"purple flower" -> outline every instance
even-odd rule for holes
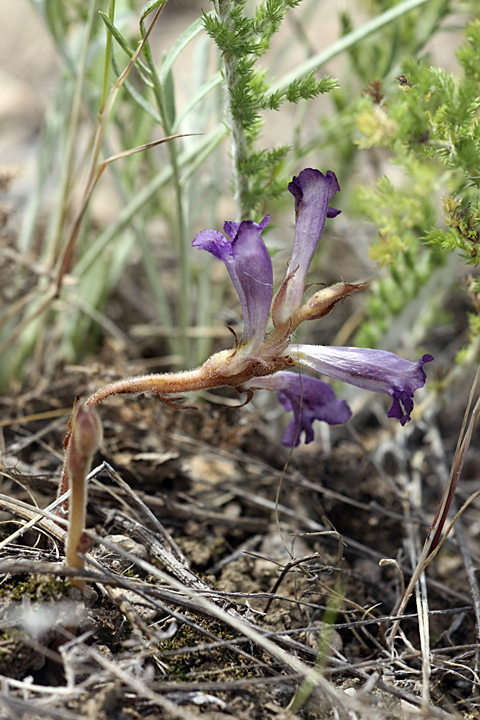
[[[297,446],[300,441],[302,432],[306,433],[304,443],[309,444],[314,439],[313,420],[319,420],[326,422],[330,425],[343,424],[351,418],[351,411],[345,401],[337,399],[334,392],[330,386],[318,379],[286,371],[269,376],[252,380],[247,384],[248,388],[275,390],[286,411],[295,413],[282,438],[282,443],[287,446]]]
[[[393,401],[387,417],[398,418],[403,426],[411,417],[414,392],[425,385],[426,377],[422,365],[433,360],[432,355],[425,355],[415,364],[386,351],[358,348],[303,345],[291,345],[292,334],[303,321],[322,318],[333,309],[336,303],[365,286],[342,283],[316,291],[307,301],[303,298],[307,273],[324,228],[326,218],[338,215],[339,211],[328,207],[339,188],[335,174],[329,170],[324,176],[319,170],[305,169],[290,183],[289,188],[295,199],[296,225],[294,247],[285,278],[272,304],[273,275],[271,259],[260,235],[270,221],[268,216],[259,224],[249,221],[239,223],[225,222],[224,229],[230,240],[216,230],[205,230],[196,236],[193,245],[210,252],[224,262],[240,298],[244,317],[244,331],[241,343],[230,351],[223,351],[214,355],[199,369],[200,375],[195,381],[198,387],[216,387],[228,385],[251,394],[255,389],[264,388],[275,390],[286,410],[295,413],[282,439],[286,445],[297,444],[303,432],[307,443],[313,440],[313,420],[322,420],[330,424],[346,423],[352,414],[345,402],[337,399],[329,386],[317,379],[288,372],[293,364],[367,390],[389,394]],[[267,322],[271,307],[274,330],[265,338]],[[187,387],[187,378],[185,374],[182,379],[183,389]]]
[[[184,372],[146,375],[113,382],[94,394],[86,403],[92,407],[113,394],[147,392],[174,407],[180,407],[169,395],[228,386],[248,394],[247,403],[256,389],[265,388],[276,391],[285,408],[295,414],[282,438],[285,445],[296,445],[303,433],[307,443],[313,440],[313,422],[318,419],[331,424],[346,423],[352,414],[346,403],[336,398],[333,391],[321,380],[290,372],[294,365],[371,391],[389,394],[393,400],[387,417],[398,418],[403,426],[412,417],[414,392],[425,385],[424,364],[434,359],[427,353],[415,364],[383,350],[290,344],[295,331],[303,322],[320,319],[332,311],[337,303],[363,288],[365,284],[351,284],[340,282],[312,293],[308,299],[304,299],[305,283],[310,264],[328,217],[334,217],[340,212],[328,206],[339,189],[335,174],[329,170],[324,176],[319,170],[305,169],[290,183],[289,188],[295,199],[296,225],[294,245],[286,276],[273,301],[273,271],[268,251],[262,239],[262,233],[270,221],[267,215],[259,225],[253,221],[225,222],[224,230],[229,239],[216,230],[204,230],[195,237],[193,246],[206,250],[224,262],[240,299],[244,318],[243,338],[233,348],[215,353],[200,367]],[[265,335],[270,310],[274,329]]]
[[[244,320],[244,331],[242,344],[248,347],[249,352],[254,352],[263,344],[273,293],[273,273],[271,260],[267,249],[260,235],[270,222],[268,214],[259,225],[253,221],[233,222],[225,222],[224,230],[231,240],[227,240],[224,235],[215,230],[206,230],[197,234],[192,245],[201,249],[205,249],[224,262],[240,299]]]
[[[311,261],[319,243],[327,217],[333,218],[341,212],[327,206],[340,189],[336,176],[333,172],[328,170],[325,176],[318,170],[307,168],[300,173],[298,177],[294,177],[288,188],[295,200],[296,227],[294,245],[285,280],[276,298],[272,314],[275,327],[284,322],[301,306],[305,287],[305,281]]]
[[[413,397],[415,390],[423,387],[426,381],[426,375],[423,369],[424,364],[433,360],[432,355],[426,354],[415,364],[386,351],[373,349],[306,345],[291,346],[290,351],[295,363],[305,366],[334,379],[343,381],[366,390],[388,394],[394,399],[387,417],[399,419],[403,426],[410,420],[413,407]]]

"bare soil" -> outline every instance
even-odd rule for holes
[[[408,605],[393,652],[389,643],[394,609],[435,511],[461,419],[450,414],[398,429],[389,421],[380,424],[376,413],[363,411],[354,425],[334,429],[328,450],[317,442],[292,455],[273,439],[260,410],[232,409],[201,403],[198,410],[174,411],[149,398],[109,400],[100,410],[106,432],[89,493],[88,527],[103,539],[87,553],[85,596],[69,583],[70,572],[62,565],[64,530],[49,519],[39,519],[27,530],[26,521],[54,500],[61,467],[61,449],[69,403],[76,392],[84,396],[110,378],[113,368],[100,358],[94,367],[64,369],[47,393],[41,387],[4,397],[0,618],[0,670],[5,688],[0,705],[5,716],[58,717],[267,718],[324,718],[337,716],[414,717],[422,703],[422,660],[415,598]],[[428,568],[428,600],[431,648],[429,718],[456,710],[466,717],[476,717],[477,633],[468,570],[478,562],[478,510],[474,503],[462,517],[460,529]],[[287,708],[303,683],[294,661],[320,670],[330,689],[311,687],[293,713]],[[471,450],[459,492],[459,504],[478,486],[478,455]],[[245,624],[277,647],[278,655],[245,634]]]

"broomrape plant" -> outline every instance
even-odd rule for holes
[[[333,218],[340,213],[329,205],[340,188],[335,174],[329,170],[325,176],[318,170],[308,168],[302,171],[288,186],[295,199],[296,226],[294,246],[285,278],[274,298],[272,262],[261,235],[269,222],[269,215],[259,223],[248,220],[224,223],[225,235],[214,229],[203,230],[194,238],[193,247],[206,250],[224,262],[239,297],[243,311],[244,329],[240,341],[235,334],[235,347],[215,353],[199,368],[185,372],[147,375],[120,380],[108,385],[91,396],[83,406],[76,405],[66,442],[66,456],[61,492],[65,490],[71,478],[86,477],[85,459],[100,441],[101,432],[94,407],[110,395],[130,393],[149,393],[169,405],[178,408],[183,407],[169,396],[174,394],[230,386],[247,395],[248,403],[257,389],[275,390],[286,410],[294,414],[281,441],[288,446],[297,446],[303,432],[306,444],[314,440],[313,420],[321,420],[331,425],[346,423],[352,415],[346,402],[338,399],[332,389],[320,379],[291,372],[295,368],[308,369],[371,391],[389,394],[393,400],[387,416],[399,419],[402,426],[411,419],[414,392],[425,385],[424,364],[434,359],[426,353],[415,364],[383,350],[292,343],[293,334],[301,323],[325,317],[340,300],[363,288],[364,284],[339,283],[316,292],[304,302],[305,283],[310,263],[319,243],[327,218]],[[82,466],[77,473],[77,453],[69,450],[87,445],[87,452],[81,453]],[[273,330],[266,335],[269,314],[273,323]],[[77,512],[72,503],[70,510],[71,521]],[[84,491],[75,493],[82,503]],[[84,431],[87,443],[79,437]],[[92,437],[92,431],[98,435],[97,442]]]
[[[336,398],[331,388],[319,379],[302,376],[291,371],[296,366],[372,391],[389,394],[393,400],[387,417],[398,418],[403,426],[411,418],[414,392],[425,384],[424,364],[433,360],[433,356],[426,354],[415,364],[383,350],[348,347],[335,347],[292,343],[293,334],[302,322],[325,317],[340,300],[363,288],[364,284],[339,283],[317,291],[305,303],[303,298],[308,269],[321,237],[326,219],[335,217],[340,211],[328,206],[340,188],[335,174],[329,170],[324,176],[319,170],[305,169],[288,186],[295,199],[296,227],[294,245],[286,276],[273,300],[273,271],[270,257],[261,235],[270,220],[268,215],[259,223],[251,221],[225,222],[224,230],[229,239],[217,230],[203,230],[194,239],[193,246],[208,251],[224,262],[240,299],[244,320],[244,331],[240,340],[235,336],[235,347],[215,353],[199,368],[185,372],[139,376],[112,383],[93,395],[86,404],[93,407],[110,395],[125,393],[149,393],[175,407],[180,407],[168,395],[228,386],[247,394],[247,403],[257,388],[275,390],[287,410],[295,414],[282,440],[287,445],[297,444],[303,431],[307,443],[313,440],[313,420],[322,420],[331,425],[345,423],[352,414],[346,403]],[[267,321],[271,312],[274,329],[266,336]]]

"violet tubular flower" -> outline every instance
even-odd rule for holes
[[[320,171],[308,168],[302,171],[288,186],[295,199],[296,227],[294,245],[286,276],[272,304],[272,318],[275,329],[263,343],[258,344],[265,332],[269,296],[265,289],[261,290],[263,280],[269,288],[272,275],[270,262],[266,258],[261,233],[268,223],[268,217],[260,223],[225,223],[224,229],[232,241],[227,241],[223,235],[209,229],[198,234],[192,245],[209,251],[224,261],[239,295],[244,313],[245,327],[242,343],[237,350],[237,362],[247,350],[265,370],[238,386],[239,391],[264,388],[276,391],[286,410],[293,411],[294,416],[282,440],[287,445],[297,444],[303,431],[306,443],[313,441],[312,420],[322,420],[332,425],[347,422],[352,414],[345,402],[336,399],[333,390],[323,382],[307,376],[298,376],[280,369],[268,374],[269,364],[274,355],[296,365],[368,390],[389,394],[394,400],[387,417],[398,418],[403,426],[411,418],[414,392],[425,384],[426,376],[421,366],[434,358],[426,354],[415,364],[386,351],[356,348],[340,348],[290,344],[292,333],[303,321],[321,318],[330,312],[336,303],[364,286],[342,283],[317,291],[307,302],[303,301],[307,272],[322,235],[327,217],[334,217],[341,212],[328,206],[340,188],[335,174],[329,170],[324,176]],[[254,317],[262,319],[254,329]],[[251,273],[255,274],[255,286],[250,280]],[[248,294],[243,290],[247,285],[249,290]]]
[[[224,231],[230,238],[230,242],[217,230],[206,230],[198,234],[191,246],[205,249],[224,262],[241,302],[244,321],[244,334],[241,343],[253,353],[263,343],[273,294],[273,271],[270,256],[261,236],[262,231],[268,226],[269,216],[267,215],[260,224],[250,221],[224,223]]]
[[[403,359],[390,352],[381,350],[347,347],[337,347],[302,345],[292,346],[293,355],[298,363],[334,379],[340,380],[367,390],[389,394],[393,401],[387,417],[399,419],[403,427],[410,420],[413,407],[413,398],[414,392],[425,385],[426,375],[422,365],[433,360],[432,355],[424,354],[418,362],[413,363]]]
[[[295,199],[296,228],[293,249],[286,275],[273,301],[273,271],[269,254],[261,235],[269,223],[269,215],[261,221],[225,222],[225,235],[216,230],[204,230],[195,237],[193,246],[207,251],[224,262],[240,299],[244,320],[243,335],[233,348],[213,354],[200,368],[180,373],[144,376],[118,381],[95,393],[86,403],[96,405],[111,394],[147,392],[176,407],[171,394],[228,386],[247,393],[247,403],[256,389],[264,388],[276,391],[285,408],[295,414],[282,438],[285,445],[296,445],[304,434],[306,443],[313,441],[313,422],[320,419],[332,425],[347,422],[351,415],[348,405],[335,397],[333,390],[320,379],[290,372],[295,366],[372,391],[389,394],[393,401],[387,417],[397,418],[403,425],[411,419],[414,392],[425,385],[426,377],[422,366],[434,358],[426,354],[417,362],[409,362],[387,351],[347,347],[333,347],[291,343],[295,331],[303,321],[319,319],[330,313],[338,302],[364,288],[364,284],[350,284],[343,282],[318,290],[305,300],[306,280],[311,261],[320,241],[327,218],[334,218],[340,212],[328,206],[340,188],[335,174],[329,170],[325,175],[311,168],[302,171],[288,186]],[[266,335],[270,312],[274,328]]]
[[[276,298],[272,310],[272,319],[275,326],[286,321],[301,306],[305,288],[305,281],[309,267],[319,243],[327,217],[336,217],[341,211],[329,207],[329,203],[340,189],[336,176],[332,171],[327,171],[326,175],[315,169],[307,168],[290,182],[288,188],[295,199],[295,206],[296,224],[294,245],[288,268],[286,277]]]

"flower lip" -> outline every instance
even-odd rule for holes
[[[273,375],[261,378],[256,378],[246,383],[246,388],[268,389],[276,392],[286,411],[295,413],[282,438],[282,443],[288,447],[297,446],[300,442],[302,433],[305,434],[305,444],[313,442],[314,436],[313,424],[314,420],[321,420],[331,425],[342,424],[348,421],[351,416],[351,411],[346,402],[337,398],[332,388],[319,379],[287,371],[281,371]]]
[[[240,229],[243,225],[243,223],[247,223],[252,221],[234,222],[236,221],[224,221],[224,230],[225,234],[229,236],[232,242],[236,241]],[[267,214],[259,224],[253,223],[261,232],[268,226],[271,217]]]
[[[224,262],[241,302],[244,320],[244,330],[242,344],[251,352],[258,350],[263,343],[273,294],[273,271],[270,256],[261,236],[262,231],[267,227],[269,220],[268,214],[259,225],[253,221],[225,222],[224,229],[231,240],[227,240],[223,234],[215,230],[205,230],[197,234],[192,244],[195,247],[206,250]]]
[[[300,210],[300,205],[304,197],[305,193],[309,191],[311,187],[319,182],[324,183],[320,178],[323,178],[328,181],[327,190],[327,204],[333,199],[336,193],[340,191],[340,187],[334,171],[327,170],[325,177],[318,169],[306,168],[298,176],[294,176],[288,187],[289,192],[295,197],[295,213],[297,214]],[[330,218],[335,217],[342,212],[336,208],[327,207],[326,217]]]

